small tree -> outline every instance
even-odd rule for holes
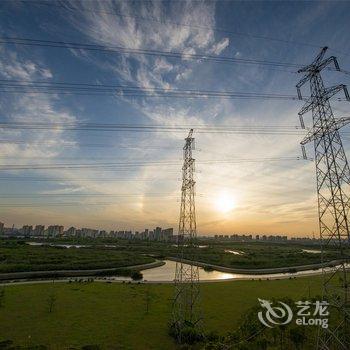
[[[139,271],[133,271],[131,274],[132,281],[133,280],[137,281],[138,280],[142,280],[143,276],[143,274]]]
[[[1,287],[3,288],[0,288],[0,308],[3,307],[4,303],[5,293],[5,287]]]
[[[144,300],[145,302],[146,314],[148,314],[149,313],[150,305],[151,302],[154,297],[154,294],[150,292],[149,285],[146,285]]]
[[[48,306],[48,310],[50,314],[53,310],[57,300],[57,297],[55,293],[53,292],[55,291],[51,291],[51,292],[48,297],[47,300]]]

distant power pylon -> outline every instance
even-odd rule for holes
[[[195,183],[194,179],[195,161],[192,156],[192,151],[194,147],[193,129],[191,129],[186,139],[183,149],[183,157],[184,161],[182,169],[181,203],[178,236],[178,261],[176,262],[175,281],[175,292],[173,308],[173,322],[172,326],[177,338],[180,343],[184,342],[187,332],[194,334],[201,334],[202,322],[199,301],[199,268],[190,263],[195,260],[195,252],[197,248],[196,222],[195,207]]]
[[[302,115],[312,110],[313,126],[301,143],[304,157],[306,157],[304,145],[312,141],[314,142],[317,185],[320,235],[322,242],[322,257],[328,246],[336,249],[341,262],[330,270],[323,267],[323,291],[325,300],[330,303],[330,325],[328,329],[320,328],[318,335],[317,349],[350,349],[350,297],[349,280],[350,274],[346,267],[350,257],[349,253],[350,243],[349,235],[350,185],[350,170],[340,136],[339,129],[350,122],[350,118],[335,118],[329,101],[331,97],[340,91],[344,91],[346,99],[350,101],[348,90],[345,85],[341,85],[325,88],[320,72],[330,64],[334,64],[336,70],[340,70],[337,60],[334,56],[324,59],[327,48],[325,46],[311,64],[299,70],[298,73],[305,73],[305,75],[297,85],[299,99],[303,99],[299,88],[309,80],[311,95],[299,113],[301,125],[305,129]]]

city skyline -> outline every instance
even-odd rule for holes
[[[35,123],[156,125],[160,127],[154,132],[84,130],[84,128],[69,130],[59,126],[26,130],[3,128],[0,145],[1,153],[0,196],[1,220],[14,225],[59,223],[64,226],[95,227],[111,230],[116,227],[138,230],[145,226],[178,227],[179,215],[183,140],[193,125],[196,144],[196,205],[198,234],[245,232],[267,233],[282,232],[289,236],[318,234],[318,221],[314,162],[302,160],[299,143],[305,134],[297,128],[301,100],[208,98],[198,99],[113,95],[90,95],[45,93],[32,90],[24,94],[0,92],[2,122]],[[311,61],[319,51],[318,46],[330,45],[329,54],[338,56],[338,61],[345,70],[350,69],[350,59],[346,49],[349,36],[346,3],[333,7],[330,2],[306,3],[263,3],[220,2],[142,3],[121,2],[114,4],[107,2],[80,2],[78,12],[57,6],[8,2],[2,4],[1,36],[67,41],[110,46],[184,53],[180,58],[160,56],[95,52],[82,48],[65,49],[8,44],[1,44],[0,79],[12,80],[136,86],[146,89],[193,89],[273,94],[296,96],[295,85],[301,77],[296,72],[297,68],[242,64],[220,64],[199,59],[189,60],[185,54],[193,54],[288,63],[302,65]],[[329,71],[324,74],[327,85],[350,82],[348,76]],[[206,125],[235,128],[231,133],[200,132]],[[334,99],[333,104],[338,117],[350,114],[347,105]],[[344,148],[349,155],[349,139],[344,135]],[[254,5],[255,17],[245,18]],[[161,127],[178,127],[183,129],[162,131]],[[25,168],[7,170],[8,164]],[[312,146],[307,147],[307,154],[313,158]],[[86,166],[73,169],[68,167],[78,163]],[[305,116],[305,123],[310,126],[310,116]],[[319,28],[320,17],[326,24]],[[327,24],[333,28],[332,32],[327,32]],[[159,22],[153,18],[165,18]],[[111,163],[118,164],[109,169]],[[134,13],[143,14],[137,18]]]
[[[50,230],[55,231],[57,236],[70,237],[77,235],[79,237],[85,230],[85,234],[88,230],[91,233],[87,235],[82,234],[82,237],[97,234],[104,233],[103,237],[119,238],[113,235],[119,233],[124,233],[132,235],[146,234],[156,232],[157,230],[166,231],[172,230],[171,231],[175,238],[178,234],[177,229],[172,227],[165,229],[158,226],[154,229],[145,228],[135,229],[126,228],[118,229],[116,225],[113,230],[106,230],[101,227],[87,228],[89,227],[77,227],[69,225],[66,226],[58,224],[50,224],[46,225],[40,224],[26,224],[17,226],[13,225],[7,225],[3,222],[0,221],[0,235],[4,235],[9,237],[13,236],[14,237],[19,235],[40,237],[41,236],[50,237]],[[293,238],[308,238],[316,239],[315,231],[308,235],[294,234],[296,235],[286,235],[280,232],[272,232],[266,233],[262,232],[258,233],[254,232],[238,232],[234,231],[229,234],[211,233],[206,235],[199,233],[199,237],[225,238],[241,236],[259,239],[259,237],[280,237],[284,239],[288,237]]]

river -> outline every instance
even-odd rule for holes
[[[248,274],[228,273],[217,271],[206,271],[200,267],[199,270],[199,277],[200,281],[207,281],[214,282],[212,281],[245,280],[274,279],[282,279],[299,276],[317,275],[322,273],[322,269],[300,271],[293,273],[258,274],[260,275]],[[164,260],[165,264],[159,267],[149,269],[141,271],[143,275],[143,282],[172,282],[174,278],[176,262],[168,260]],[[103,280],[119,281],[123,280],[130,281],[131,279],[127,277],[115,276],[111,276],[109,277],[104,277]],[[329,267],[326,269],[330,271]]]

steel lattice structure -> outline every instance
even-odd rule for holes
[[[312,110],[313,126],[301,143],[304,157],[306,157],[304,145],[312,141],[314,142],[318,201],[320,237],[322,241],[322,252],[330,246],[336,249],[339,255],[339,264],[330,270],[323,267],[323,291],[325,300],[329,302],[330,308],[330,327],[327,329],[319,328],[317,348],[322,350],[329,349],[350,349],[350,291],[349,287],[350,275],[346,268],[349,261],[349,246],[350,176],[350,171],[340,135],[339,129],[350,122],[350,118],[334,118],[329,99],[338,92],[343,90],[347,100],[350,100],[346,85],[339,85],[327,88],[324,86],[321,71],[329,65],[334,64],[336,70],[340,70],[337,60],[334,56],[324,58],[327,48],[325,46],[311,64],[297,71],[306,74],[297,85],[298,97],[302,99],[300,89],[306,82],[310,82],[310,89],[311,95],[306,101],[299,114],[301,125],[305,129],[302,115]]]
[[[183,149],[183,157],[184,161],[182,169],[181,203],[180,212],[178,238],[178,258],[176,263],[175,280],[175,292],[173,308],[173,325],[178,342],[182,343],[184,340],[184,333],[191,329],[197,332],[201,333],[201,325],[202,321],[199,303],[199,268],[190,263],[195,260],[195,252],[197,248],[196,235],[195,193],[195,183],[194,179],[195,161],[192,156],[192,152],[194,148],[193,128],[191,129],[186,139]]]

